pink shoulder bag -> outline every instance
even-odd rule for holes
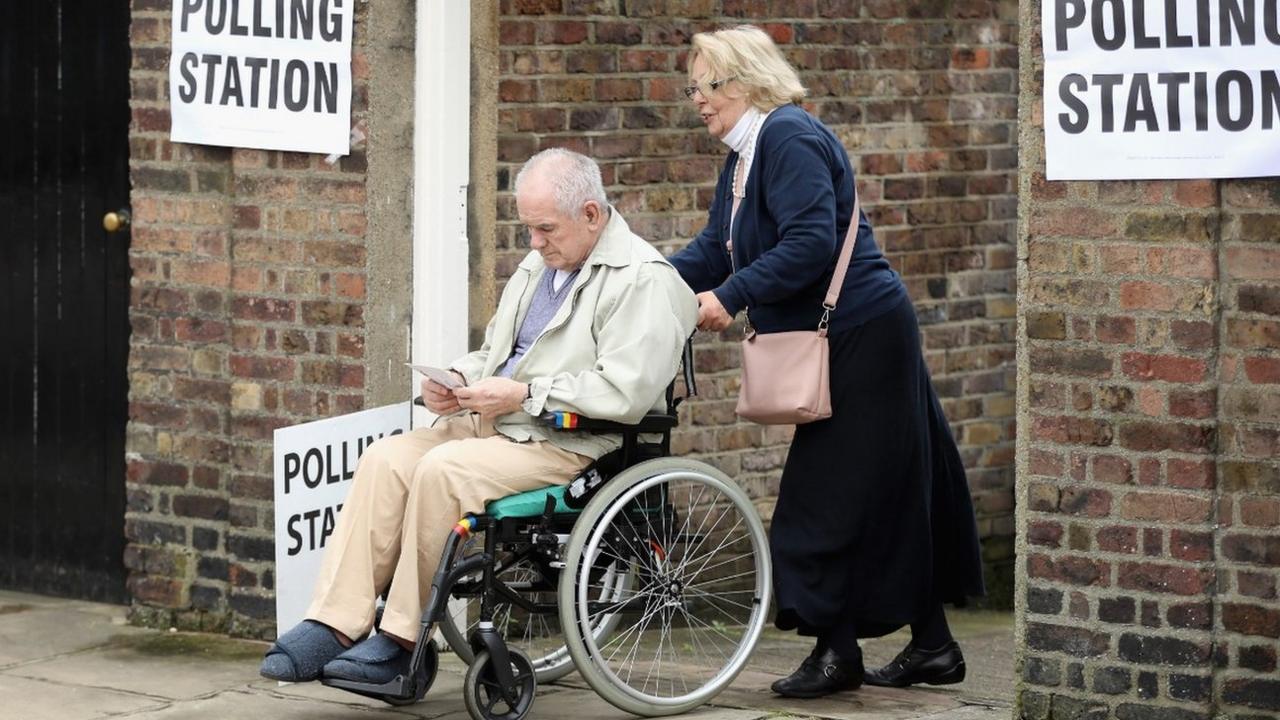
[[[823,303],[824,312],[815,330],[757,334],[747,318],[746,335],[741,345],[741,385],[735,413],[743,418],[761,424],[803,424],[830,417],[832,413],[829,383],[829,346],[827,337],[830,314],[835,308],[852,255],[860,220],[860,205],[855,184],[853,214],[837,264]],[[734,197],[733,216],[737,211],[740,198]]]

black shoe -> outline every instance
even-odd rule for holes
[[[864,678],[868,685],[887,687],[904,687],[919,683],[934,685],[961,683],[965,677],[965,664],[963,656],[957,643],[953,641],[936,650],[926,652],[910,644],[890,663],[878,669],[867,671]]]
[[[816,648],[791,675],[774,682],[771,686],[772,691],[784,697],[801,698],[815,698],[825,696],[843,690],[855,690],[862,685],[864,669],[861,653],[852,661],[843,660],[831,648],[820,651]]]

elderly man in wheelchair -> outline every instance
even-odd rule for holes
[[[667,715],[696,707],[723,689],[744,666],[766,619],[770,582],[765,533],[750,501],[726,475],[703,463],[667,457],[677,403],[673,382],[683,354],[686,386],[693,391],[688,339],[697,318],[696,300],[673,269],[607,202],[595,161],[557,148],[531,157],[515,178],[516,208],[533,246],[505,288],[481,349],[451,364],[458,388],[424,380],[421,402],[442,418],[432,427],[377,441],[364,455],[325,556],[306,620],[279,637],[262,661],[262,675],[284,681],[315,681],[397,704],[417,702],[431,685],[437,665],[434,627],[470,666],[464,682],[464,702],[473,719],[526,718],[537,686],[576,669],[605,700],[636,715]]]

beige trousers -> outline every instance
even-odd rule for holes
[[[489,501],[545,486],[567,484],[591,459],[542,442],[518,443],[495,433],[492,423],[473,413],[442,418],[434,427],[378,440],[366,450],[354,475],[353,484],[327,546],[307,617],[325,624],[352,638],[362,637],[373,625],[376,597],[390,586],[380,628],[409,641],[417,637],[431,582],[450,530],[466,513],[481,513]]]

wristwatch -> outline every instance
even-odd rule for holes
[[[527,392],[525,400],[530,400],[533,398],[532,391],[532,383],[526,383]]]

